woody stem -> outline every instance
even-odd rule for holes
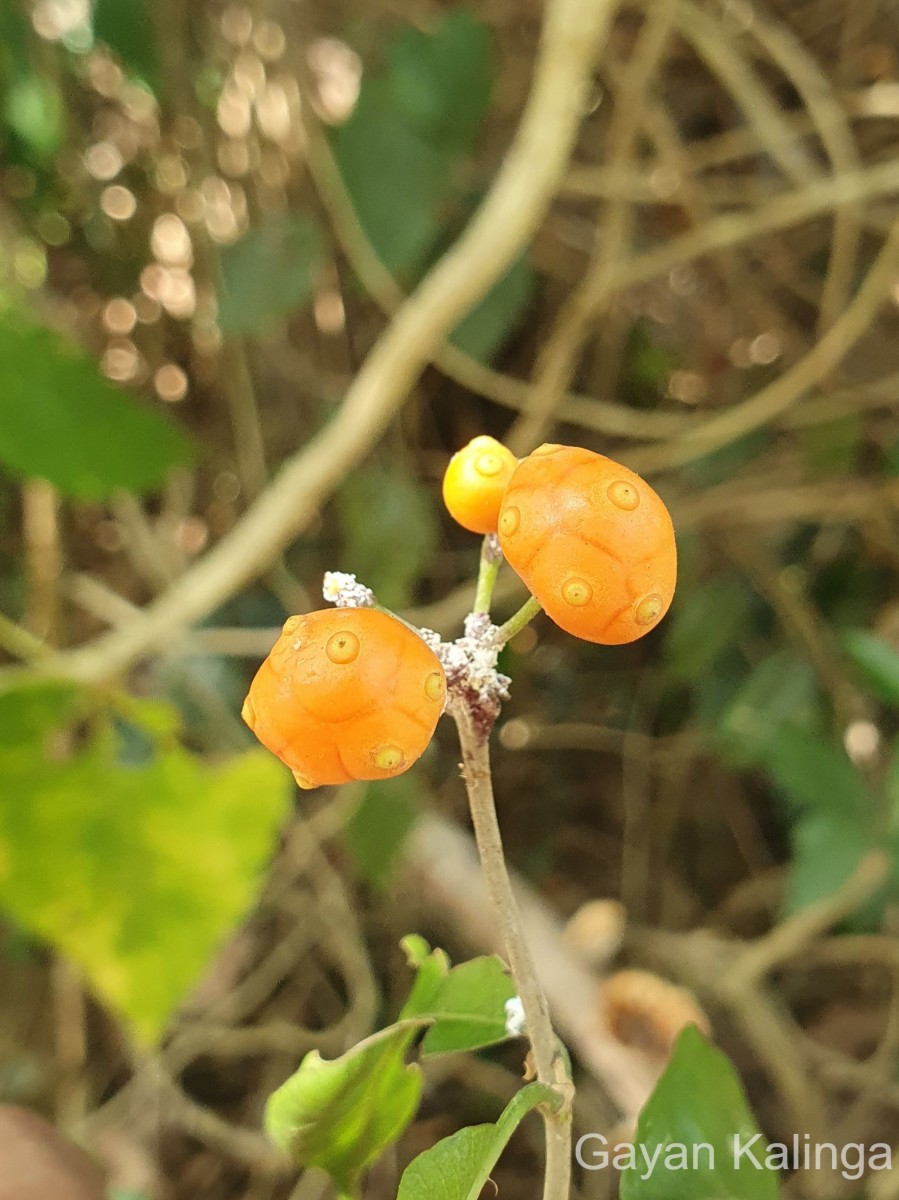
[[[558,1114],[543,1112],[546,1135],[546,1167],[543,1200],[567,1200],[570,1186],[571,1134],[570,1104],[571,1090],[567,1072],[558,1051],[547,1005],[521,926],[517,905],[506,865],[494,800],[490,763],[488,733],[479,727],[463,699],[453,699],[449,710],[458,728],[467,790],[478,851],[489,897],[494,910],[517,992],[521,1000],[538,1080],[559,1090],[563,1098]]]

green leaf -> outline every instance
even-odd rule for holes
[[[412,934],[402,938],[400,945],[406,954],[408,963],[416,972],[415,980],[411,991],[400,1017],[429,1010],[433,1006],[433,1001],[450,969],[451,963],[444,951],[440,949],[432,949],[420,935]]]
[[[380,603],[391,609],[401,608],[410,601],[414,585],[427,570],[436,546],[438,524],[435,518],[433,498],[429,491],[397,468],[377,464],[354,471],[338,494],[338,509],[345,550],[343,562],[346,569],[353,571],[373,589]]]
[[[686,464],[683,469],[685,474],[696,488],[709,487],[730,480],[756,459],[767,448],[771,435],[766,427],[748,433],[732,440],[721,447],[706,454]]]
[[[404,1171],[396,1200],[478,1200],[504,1148],[527,1113],[541,1103],[556,1104],[558,1099],[552,1089],[540,1083],[532,1083],[518,1092],[495,1123],[465,1128],[439,1142],[430,1149],[417,1156]]]
[[[886,642],[876,635],[861,629],[844,631],[840,639],[841,646],[859,670],[872,693],[881,700],[893,706],[899,706],[899,654]]]
[[[312,296],[315,271],[322,259],[322,240],[318,226],[311,218],[304,216],[290,216],[270,219],[222,251],[218,321],[225,334],[264,332],[272,328],[287,315],[303,307]]]
[[[763,762],[775,785],[794,810],[829,811],[855,821],[862,821],[873,814],[875,807],[873,796],[861,775],[844,752],[806,731],[785,726],[770,740],[764,751]]]
[[[678,596],[670,617],[665,645],[669,671],[674,678],[686,681],[701,681],[720,657],[745,634],[754,603],[753,594],[741,579],[717,579],[686,594]]]
[[[679,1036],[670,1061],[639,1116],[632,1160],[623,1170],[620,1186],[621,1200],[776,1200],[779,1193],[777,1172],[764,1166],[765,1142],[761,1136],[750,1148],[762,1165],[757,1168],[748,1155],[737,1155],[759,1132],[738,1077],[726,1056],[706,1042],[695,1026],[688,1026]],[[687,1157],[684,1163],[681,1148]]]
[[[174,426],[105,380],[92,360],[51,331],[0,313],[0,461],[19,475],[45,478],[66,494],[81,499],[102,499],[117,489],[144,491],[162,485],[169,469],[190,459],[191,444]]]
[[[295,1073],[267,1100],[264,1125],[270,1137],[302,1168],[319,1167],[328,1172],[342,1191],[352,1191],[363,1171],[404,1131],[417,1110],[423,1084],[418,1066],[404,1062],[406,1054],[419,1029],[419,1021],[393,1025],[369,1037],[335,1060],[323,1060],[316,1050],[308,1053]]]
[[[9,128],[41,158],[51,158],[59,148],[64,133],[63,110],[59,92],[50,82],[34,74],[23,74],[11,84],[4,98],[4,117]]]
[[[367,783],[364,796],[347,823],[344,836],[348,848],[362,875],[378,889],[384,890],[389,883],[393,865],[405,839],[418,817],[418,785],[414,774],[407,774],[389,781]]]
[[[128,72],[144,81],[155,91],[159,90],[159,65],[157,49],[156,31],[145,0],[94,0],[92,16],[93,33],[96,39],[103,42],[115,52]]]
[[[398,34],[389,50],[390,88],[397,107],[420,134],[433,143],[466,151],[470,146],[489,106],[493,82],[493,57],[490,32],[470,11],[458,9],[447,12],[438,27],[430,35],[409,27]]]
[[[536,286],[536,276],[526,258],[520,258],[457,327],[450,340],[459,348],[480,361],[490,361],[515,327],[533,297]]]
[[[0,693],[0,904],[24,929],[45,939],[79,966],[91,988],[129,1023],[137,1037],[147,1044],[157,1038],[178,1002],[197,981],[208,961],[251,905],[290,801],[287,775],[270,754],[256,749],[212,768],[179,746],[171,734],[178,716],[160,703],[127,700],[127,719],[96,711],[94,698],[72,685],[40,684]],[[137,726],[151,750],[135,762],[122,726]]]
[[[785,913],[793,914],[833,894],[855,872],[864,856],[876,848],[877,842],[870,830],[849,815],[827,811],[815,811],[804,816],[795,822],[790,831],[793,861],[784,902]],[[847,913],[842,926],[857,931],[875,929],[879,923],[886,893],[882,890],[854,913]]]
[[[775,653],[759,662],[745,681],[737,694],[716,717],[716,742],[728,759],[736,765],[745,766],[759,761],[769,743],[783,726],[788,725],[809,730],[817,728],[821,719],[821,705],[814,672],[808,662],[785,653]]]
[[[515,994],[514,985],[503,963],[495,956],[481,956],[448,970],[448,960],[439,949],[418,965],[419,975],[401,1014],[401,1019],[420,1017],[433,1021],[421,1046],[424,1055],[478,1049],[507,1039],[505,1005]]]
[[[844,883],[856,869],[862,857],[877,846],[874,825],[878,805],[875,797],[846,754],[808,731],[783,726],[767,744],[760,757],[775,786],[790,806],[792,821],[790,832],[793,860],[785,901],[786,912],[794,913],[830,895]],[[854,928],[870,928],[878,923],[883,907],[884,893],[874,897],[845,924]]]
[[[489,105],[493,69],[489,33],[470,14],[459,11],[447,14],[432,34],[409,30],[399,33],[388,54],[388,72],[364,77],[357,105],[349,119],[334,132],[334,155],[357,216],[381,262],[403,282],[415,282],[450,222],[465,187],[458,163],[471,149]]]
[[[860,412],[850,412],[831,421],[810,426],[799,431],[800,447],[809,475],[819,478],[826,478],[854,472],[864,439],[864,424]]]
[[[358,219],[379,259],[391,273],[408,282],[417,278],[442,230],[442,209],[451,192],[450,158],[444,149],[427,143],[410,125],[404,113],[397,108],[387,81],[375,79],[363,84],[353,115],[334,132],[334,155]]]
[[[640,318],[629,328],[622,354],[620,381],[621,398],[626,404],[644,408],[657,406],[664,397],[669,377],[679,362],[678,353],[669,340],[660,335],[658,326],[647,319]]]

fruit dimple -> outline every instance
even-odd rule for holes
[[[624,480],[616,480],[607,487],[607,495],[610,501],[620,509],[627,511],[634,511],[640,503],[640,494],[634,485]]]
[[[593,596],[593,589],[587,581],[578,577],[572,577],[562,585],[561,592],[563,599],[569,604],[575,607],[582,607],[588,604]]]
[[[445,693],[445,677],[441,674],[437,672],[431,672],[425,680],[424,691],[427,699],[434,701],[442,699]]]
[[[634,610],[634,619],[638,625],[645,626],[653,624],[658,618],[662,611],[664,604],[662,597],[657,594],[650,594],[639,601]]]
[[[478,456],[474,463],[474,467],[478,474],[487,477],[491,477],[499,474],[503,469],[503,463],[499,456],[488,452]]]
[[[339,631],[328,640],[325,650],[327,657],[335,664],[344,665],[353,661],[359,655],[360,645],[358,638],[351,631]]]
[[[404,764],[405,758],[403,750],[395,744],[388,744],[375,750],[372,757],[376,767],[386,771],[395,771]]]
[[[510,536],[514,534],[518,528],[520,523],[520,510],[514,506],[509,506],[503,512],[500,517],[499,524],[499,532],[504,536]]]

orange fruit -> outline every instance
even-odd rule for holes
[[[281,635],[252,682],[241,715],[260,741],[290,768],[303,789],[358,780],[386,779],[403,773],[419,758],[431,739],[445,706],[446,682],[443,667],[434,653],[415,632],[391,615],[369,608],[336,608],[288,618]]]
[[[452,457],[445,472],[442,490],[445,504],[452,517],[465,528],[473,533],[486,534],[496,532],[498,516],[504,492],[519,461],[511,451],[493,438],[484,435],[476,437]]]
[[[657,625],[669,608],[676,583],[676,551],[673,527],[667,508],[653,489],[629,469],[605,457],[582,448],[545,444],[521,461],[506,489],[498,522],[498,534],[505,557],[553,621],[569,633],[588,641],[609,645],[635,641]]]

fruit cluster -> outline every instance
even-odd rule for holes
[[[672,522],[663,501],[639,476],[608,458],[582,448],[545,444],[520,461],[495,439],[481,435],[452,457],[443,480],[443,498],[454,520],[473,533],[497,534],[504,556],[551,619],[564,630],[586,641],[609,645],[634,641],[656,626],[670,607],[676,580],[676,551]],[[406,771],[424,751],[445,708],[447,683],[442,663],[417,633],[395,617],[372,607],[329,609],[291,618],[252,683],[242,715],[261,741],[291,768],[300,787],[388,778]]]

